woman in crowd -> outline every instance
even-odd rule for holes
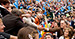
[[[60,39],[71,39],[72,37],[73,32],[72,31],[70,28],[66,28],[64,31],[64,35],[59,38]]]

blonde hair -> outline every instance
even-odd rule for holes
[[[0,23],[2,23],[2,19],[0,17]]]
[[[73,32],[71,28],[68,28],[64,29],[69,31],[69,37],[72,38],[73,34]]]

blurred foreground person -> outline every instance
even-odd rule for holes
[[[47,33],[47,35],[46,33],[44,39],[53,39],[53,35],[51,33]]]
[[[24,27],[20,29],[18,33],[18,39],[39,39],[39,35],[37,31],[38,30],[33,29],[35,28],[28,27]]]
[[[17,9],[13,9],[11,12],[11,14],[9,14],[4,17],[3,18],[3,22],[6,27],[5,30],[5,32],[9,33],[13,35],[17,35],[18,32],[20,28],[24,27],[28,27],[29,26],[33,28],[41,30],[45,30],[45,28],[40,27],[32,25],[26,24],[28,23],[23,23],[22,19],[22,15],[21,17],[22,13]],[[27,20],[26,22],[28,22]]]
[[[4,27],[1,17],[0,20],[0,39],[17,39],[17,37],[15,36],[13,36],[4,32],[5,25]]]

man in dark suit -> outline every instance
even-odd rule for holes
[[[22,13],[17,9],[13,9],[11,12],[11,14],[9,14],[3,17],[3,22],[5,26],[6,26],[5,31],[6,32],[13,35],[17,35],[18,32],[20,28],[30,26],[33,28],[41,30],[44,30],[45,28],[35,26],[23,23],[23,21],[21,19],[21,15]]]
[[[10,4],[9,0],[0,0],[0,12],[2,16],[3,17],[11,12],[8,11],[8,9]]]

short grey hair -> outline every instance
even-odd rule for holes
[[[10,12],[15,15],[20,16],[23,14],[20,10],[16,9],[14,9]]]

